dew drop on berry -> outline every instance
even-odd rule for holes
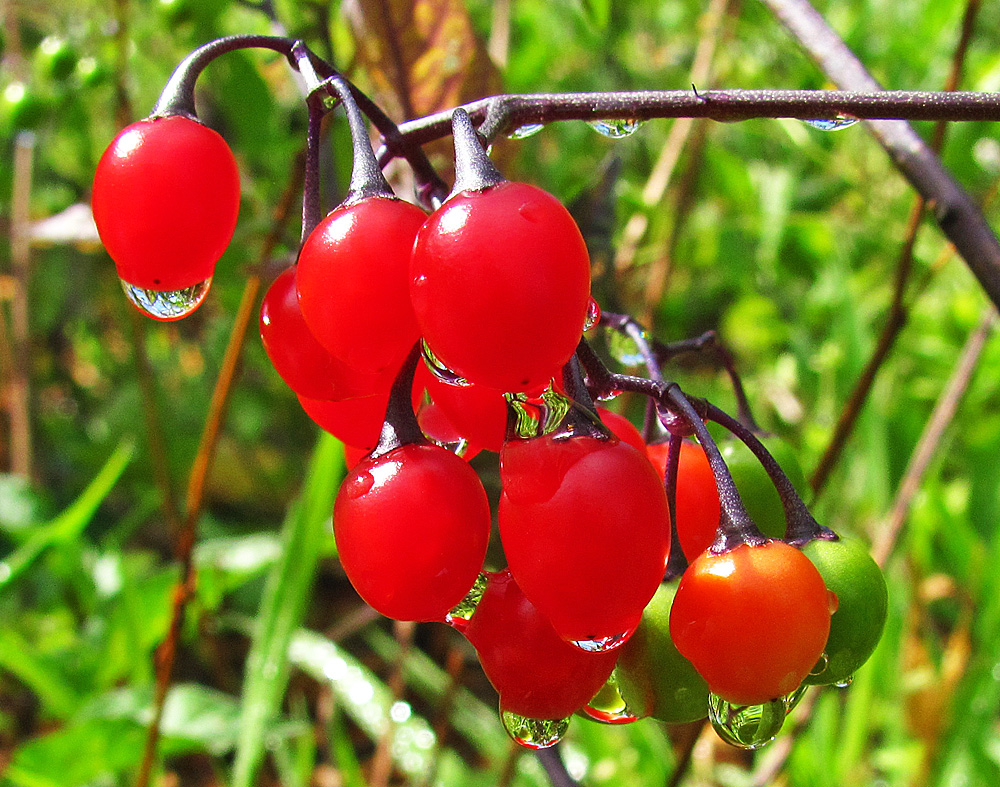
[[[604,652],[612,650],[624,644],[631,636],[635,629],[634,627],[624,632],[618,634],[573,641],[568,643],[587,652]]]
[[[518,212],[525,220],[533,223],[537,223],[544,220],[547,215],[546,207],[537,202],[531,201],[526,201],[519,207]]]
[[[717,734],[727,743],[738,748],[753,750],[758,749],[772,742],[783,725],[787,710],[785,698],[781,697],[766,703],[757,705],[735,705],[710,692],[709,699],[708,717]]]
[[[350,499],[357,499],[368,493],[374,485],[375,479],[372,473],[366,471],[351,476],[345,481],[343,493]]]
[[[130,302],[146,315],[160,321],[169,321],[181,319],[195,311],[205,298],[211,285],[211,277],[190,287],[174,291],[165,291],[143,288],[129,283],[124,280],[120,280],[124,291]]]
[[[601,308],[595,299],[591,297],[588,303],[588,309],[583,328],[584,331],[588,331],[594,327],[600,320],[601,316]]]
[[[824,651],[820,656],[816,663],[808,675],[815,676],[819,675],[826,670],[829,664],[829,656]]]
[[[850,675],[833,684],[835,687],[842,688],[846,688],[852,684],[854,677],[853,675]]]
[[[598,693],[580,712],[589,719],[605,724],[614,725],[630,723],[639,720],[640,717],[631,710],[621,695],[613,672],[612,675]]]
[[[836,593],[831,590],[828,590],[828,606],[831,616],[838,610],[839,606],[839,599]]]
[[[487,575],[480,571],[473,586],[462,600],[445,615],[444,622],[459,631],[464,631],[472,617],[487,588],[488,580]]]
[[[421,345],[424,362],[427,367],[435,377],[440,381],[447,384],[460,387],[467,387],[471,385],[467,380],[452,370],[437,357],[426,341],[422,340]]]
[[[786,713],[790,713],[799,703],[803,698],[809,687],[807,684],[802,684],[794,691],[783,697],[786,708]]]
[[[534,749],[548,748],[559,742],[565,736],[571,718],[555,719],[532,719],[501,708],[501,721],[506,731],[515,742],[527,748]]]

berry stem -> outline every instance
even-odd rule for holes
[[[235,35],[214,40],[194,50],[178,64],[165,86],[151,113],[151,118],[181,115],[197,120],[194,90],[197,79],[206,66],[216,58],[222,55],[239,49],[252,48],[263,48],[278,52],[291,60],[294,42],[291,38],[277,36],[255,35]]]
[[[574,405],[565,416],[562,427],[575,435],[586,436],[602,440],[611,439],[612,433],[601,421],[594,402],[586,385],[582,367],[578,357],[574,355],[563,367],[563,385],[567,395],[573,400]]]
[[[670,581],[682,575],[687,568],[688,562],[681,547],[677,525],[676,501],[677,479],[681,447],[683,438],[677,434],[671,434],[669,438],[668,452],[665,467],[665,488],[667,497],[670,523],[670,548],[663,581]]]
[[[706,454],[716,481],[721,505],[721,512],[717,538],[710,548],[713,553],[722,553],[745,543],[754,546],[766,543],[769,539],[764,536],[748,514],[722,455],[701,417],[683,391],[675,384],[669,384],[664,393],[664,403],[671,405],[688,421]]]
[[[413,381],[417,365],[421,360],[421,343],[417,341],[401,367],[392,385],[386,413],[377,445],[368,456],[375,458],[381,456],[397,448],[410,444],[424,444],[428,442],[420,427],[413,409],[412,400]]]
[[[748,427],[714,405],[709,404],[707,413],[708,417],[728,430],[744,443],[761,463],[771,480],[781,500],[786,520],[785,541],[794,546],[800,547],[814,539],[836,540],[837,535],[830,529],[819,524],[812,515],[783,470],[764,445]]]
[[[452,115],[452,123],[455,151],[455,181],[451,194],[456,194],[466,191],[482,191],[506,181],[489,158],[467,112],[458,108]]]
[[[352,173],[347,196],[343,204],[348,205],[368,198],[395,198],[393,191],[386,180],[373,151],[363,117],[346,80],[340,74],[333,74],[325,83],[335,96],[339,97],[348,119],[352,141],[353,164]]]
[[[647,395],[657,403],[661,424],[673,435],[695,434],[707,455],[719,493],[721,508],[718,538],[711,548],[715,552],[722,552],[744,543],[755,545],[764,544],[767,540],[748,514],[729,471],[715,442],[704,423],[702,416],[676,383],[662,380],[656,381],[629,375],[611,373],[586,341],[582,339],[576,353],[587,374],[590,393],[598,398],[620,391],[630,391]]]

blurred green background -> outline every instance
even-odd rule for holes
[[[182,566],[184,500],[199,446],[239,304],[294,257],[299,235],[296,201],[284,226],[275,219],[304,141],[305,107],[287,64],[270,53],[238,52],[216,61],[199,81],[199,113],[231,144],[241,165],[243,199],[239,225],[202,309],[182,323],[154,324],[132,312],[83,214],[97,158],[120,127],[148,113],[173,67],[189,50],[219,35],[253,32],[299,35],[401,121],[492,93],[673,88],[819,88],[831,86],[761,3],[681,0],[385,0],[116,0],[4,0],[0,84],[0,314],[3,391],[0,440],[0,783],[20,787],[147,784],[170,785],[547,784],[539,760],[511,745],[496,718],[495,697],[460,636],[440,625],[394,626],[376,616],[355,596],[338,565],[328,519],[343,461],[339,443],[320,434],[270,367],[251,321],[197,516],[191,594],[182,622],[156,759],[142,766],[155,692],[155,648],[167,636]],[[954,376],[958,356],[989,314],[988,301],[932,222],[922,222],[903,299],[906,320],[814,509],[823,523],[881,545],[890,587],[890,617],[884,641],[848,690],[827,690],[792,715],[777,743],[753,756],[729,749],[697,727],[671,729],[652,721],[612,728],[577,718],[560,750],[570,774],[585,784],[686,785],[994,785],[1000,782],[1000,400],[996,388],[1000,344],[990,333],[966,375]],[[732,349],[758,419],[795,449],[808,476],[819,465],[837,421],[886,324],[915,195],[861,125],[828,133],[794,120],[756,120],[729,124],[652,121],[620,141],[600,136],[582,122],[555,124],[524,140],[497,140],[492,153],[509,177],[533,181],[571,205],[592,247],[596,296],[604,308],[638,315],[668,342],[716,328]],[[842,0],[818,6],[881,83],[895,89],[937,90],[947,82],[967,5],[978,11],[960,82],[964,90],[1000,89],[1000,6],[955,0]],[[1000,172],[1000,138],[993,124],[950,126],[942,158],[974,198],[988,203]],[[689,392],[733,409],[728,379],[709,358],[683,356],[670,372]],[[350,163],[345,122],[337,112],[324,147],[323,186],[327,209],[343,194]],[[939,400],[950,385],[963,394],[943,417],[912,495],[901,483]],[[389,170],[400,195],[412,187],[404,166]],[[495,488],[495,455],[476,462]],[[393,79],[392,53],[405,62],[407,80]],[[432,159],[447,169],[447,147],[433,147]],[[693,742],[691,761],[677,771],[678,754]],[[636,418],[641,402],[617,404]]]

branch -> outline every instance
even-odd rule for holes
[[[640,120],[686,117],[731,121],[761,118],[835,119],[847,116],[859,119],[879,119],[902,118],[913,120],[991,121],[1000,120],[1000,94],[979,92],[885,91],[876,86],[853,90],[836,91],[816,90],[687,90],[497,95],[462,105],[487,140],[525,124],[573,120],[620,119]],[[400,124],[398,141],[409,145],[420,145],[450,135],[452,109]]]
[[[1000,306],[1000,245],[978,207],[951,175],[931,149],[905,120],[882,119],[868,124],[869,130],[890,155],[900,171],[927,202],[944,233],[954,245],[995,305]],[[879,91],[881,87],[836,33],[806,0],[763,0],[827,75],[842,88],[852,91]],[[936,93],[935,101],[973,95],[962,92]],[[932,119],[929,115],[898,114],[881,118]],[[932,118],[938,120],[952,120],[960,118],[942,115]],[[893,95],[894,91],[883,91],[883,95]],[[861,117],[855,112],[847,113]]]

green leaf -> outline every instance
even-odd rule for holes
[[[0,628],[0,668],[14,675],[37,695],[46,711],[59,718],[67,718],[78,706],[79,698],[76,690],[64,676],[58,664],[38,653],[36,649],[17,632],[10,628]]]
[[[95,718],[33,739],[18,749],[4,774],[7,784],[17,787],[74,787],[112,781],[114,775],[136,767],[141,756],[145,734],[144,727],[129,719],[103,719]]]
[[[345,710],[373,741],[379,740],[392,727],[393,731],[391,753],[396,766],[411,778],[425,777],[430,770],[437,737],[427,721],[414,713],[408,703],[395,700],[392,690],[368,668],[353,656],[322,635],[306,630],[299,630],[291,641],[290,660],[301,670],[329,687]]]
[[[120,443],[94,479],[72,504],[48,523],[42,525],[0,564],[0,593],[21,575],[48,547],[74,539],[82,533],[133,457],[135,448],[133,441],[127,438]]]
[[[278,714],[289,673],[288,653],[292,636],[303,620],[334,499],[344,471],[343,444],[324,432],[315,449],[300,498],[293,504],[282,530],[283,549],[281,557],[269,573],[248,659],[242,695],[243,713],[232,779],[232,787],[251,787],[264,754],[268,727]]]

